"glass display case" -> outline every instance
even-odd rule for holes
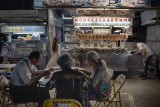
[[[12,40],[11,45],[11,50],[12,56],[27,56],[31,53],[29,52],[36,51],[41,51],[43,47],[42,48],[43,44],[42,41],[36,40]]]
[[[76,34],[74,33],[76,33],[73,25],[64,25],[63,28],[63,38],[64,42],[76,42],[77,41],[76,36]]]

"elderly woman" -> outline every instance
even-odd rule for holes
[[[90,83],[91,85],[89,95],[89,99],[93,100],[102,99],[108,99],[110,94],[110,83],[109,81],[111,76],[110,75],[107,68],[105,61],[100,59],[98,54],[94,51],[89,51],[87,54],[87,59],[90,66],[93,66],[94,70],[91,75],[89,79],[90,79]]]
[[[57,60],[57,64],[59,65],[62,70],[54,73],[53,75],[46,85],[47,88],[50,89],[54,88],[55,86],[56,90],[56,98],[66,98],[75,99],[77,100],[84,106],[83,98],[82,93],[83,95],[83,91],[82,91],[84,87],[83,86],[84,81],[85,79],[85,75],[81,72],[77,70],[72,69],[71,67],[73,63],[73,61],[69,53],[64,53],[59,56]]]

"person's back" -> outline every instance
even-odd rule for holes
[[[83,97],[84,99],[83,94],[84,96],[83,91],[83,85],[85,78],[85,74],[84,74],[78,70],[75,70],[71,68],[73,63],[73,60],[69,53],[64,53],[60,55],[57,60],[57,64],[59,65],[62,70],[63,71],[54,72],[54,73],[50,80],[47,82],[46,87],[46,88],[51,89],[56,88],[57,93],[56,94],[56,98],[66,98],[78,100],[82,105],[84,107],[86,106],[84,106]]]
[[[149,47],[147,45],[143,43],[137,43],[137,46],[139,50],[145,49],[144,50],[146,51],[146,55],[147,57],[153,54],[153,53]]]
[[[82,93],[83,87],[84,77],[83,73],[80,72],[72,69],[68,69],[58,72],[57,71],[54,75],[56,83],[56,89],[57,93],[56,97],[59,98],[68,98],[75,99],[82,103],[82,95],[83,91]]]

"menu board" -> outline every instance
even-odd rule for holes
[[[47,6],[70,6],[68,7],[73,6],[88,7],[108,7],[106,6],[113,7],[142,7],[147,6],[147,2],[146,4],[145,0],[44,0],[43,4]]]
[[[101,26],[132,26],[132,18],[118,17],[101,17],[95,16],[93,17],[74,17],[74,25],[77,26],[84,26],[88,27],[86,26],[90,27],[88,26],[94,27],[99,26],[103,27]]]
[[[94,6],[108,6],[109,4],[109,0],[90,0],[90,4]]]
[[[146,0],[121,0],[121,2],[119,4],[120,6],[125,7],[133,7],[146,6],[145,1]]]
[[[83,15],[88,15],[92,16],[99,15],[104,15],[107,16],[105,15],[114,16],[123,16],[128,17],[126,16],[131,17],[135,17],[135,15],[134,11],[128,10],[111,10],[100,8],[95,8],[97,9],[93,8],[78,8],[77,10],[76,8],[76,13],[74,13],[76,17],[76,15],[78,15],[82,16]]]
[[[1,28],[1,32],[4,33],[12,32],[15,33],[26,33],[30,32],[34,33],[38,32],[39,33],[44,33],[45,31],[45,26],[2,26]]]

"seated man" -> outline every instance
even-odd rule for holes
[[[72,64],[72,59],[70,55],[71,54],[65,53],[61,55],[60,55],[57,60],[57,64],[59,65],[62,70],[54,73],[50,80],[47,82],[46,87],[49,89],[51,89],[55,87],[56,89],[56,98],[65,98],[74,99],[80,102],[83,106],[85,105],[83,101],[83,90],[84,86],[83,84],[85,81],[85,75],[81,72],[79,70],[75,70],[71,68]]]
[[[50,75],[51,71],[51,69],[47,70],[37,70],[35,66],[34,65],[38,64],[41,59],[41,53],[37,51],[34,51],[30,53],[29,57],[18,62],[15,67],[12,74],[11,81],[11,85],[10,90],[11,96],[13,100],[15,103],[22,102],[38,102],[38,107],[42,107],[43,101],[50,98],[49,93],[49,92],[46,88],[42,87],[37,87],[37,84],[38,80],[44,76],[46,76]]]

